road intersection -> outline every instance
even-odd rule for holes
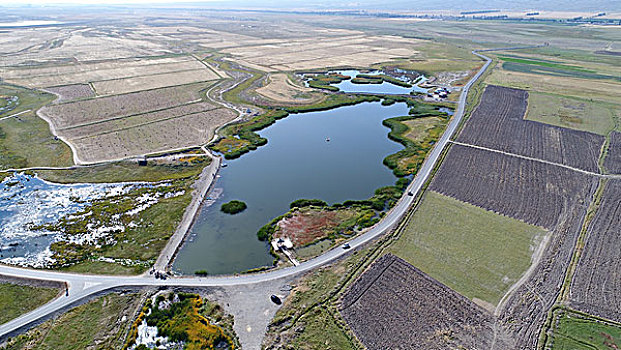
[[[491,59],[473,50],[473,53],[486,61],[482,67],[464,87],[460,96],[457,110],[444,132],[399,201],[381,221],[369,230],[349,241],[350,249],[346,250],[338,246],[317,257],[294,266],[258,273],[227,276],[191,277],[172,277],[165,279],[157,279],[152,275],[124,276],[87,275],[43,270],[36,270],[0,265],[0,275],[19,278],[60,282],[69,287],[67,293],[34,310],[0,326],[0,339],[16,334],[22,330],[83,300],[108,290],[131,287],[207,287],[228,286],[259,283],[299,274],[326,264],[394,229],[405,215],[429,178],[444,149],[457,129],[464,115],[467,95],[470,88],[477,81],[490,65]],[[407,195],[408,191],[415,195]]]

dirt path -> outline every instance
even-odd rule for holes
[[[475,145],[469,144],[452,140],[448,142],[458,145],[488,151],[498,153],[505,155],[519,158],[523,159],[542,163],[554,166],[561,167],[588,175],[605,178],[621,178],[621,174],[603,174],[595,173],[566,165],[545,160],[521,155],[507,152],[491,148]]]
[[[186,209],[180,223],[175,232],[168,241],[167,244],[161,252],[153,267],[156,270],[168,270],[187,235],[198,213],[204,198],[214,182],[221,163],[221,158],[213,156],[204,146],[202,148],[205,152],[212,160],[209,166],[204,169],[199,178],[193,185],[194,189],[192,200]]]

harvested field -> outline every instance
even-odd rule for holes
[[[329,67],[349,66],[360,67],[367,67],[374,64],[388,61],[393,58],[413,56],[417,54],[416,46],[422,42],[416,39],[412,39],[393,36],[379,36],[350,35],[320,40],[313,38],[291,39],[279,42],[272,42],[259,45],[244,46],[226,49],[223,52],[233,55],[240,64],[264,71],[281,71],[304,70]]]
[[[68,85],[53,87],[46,88],[45,90],[53,93],[60,96],[59,97],[56,102],[67,102],[78,99],[84,98],[93,97],[95,94],[90,85],[86,84],[74,84],[72,85]]]
[[[118,79],[148,75],[168,73],[192,70],[204,70],[213,74],[207,67],[192,57],[173,57],[171,58],[148,58],[125,60],[114,60],[99,62],[85,62],[78,64],[46,66],[35,66],[31,68],[11,67],[0,70],[0,74],[9,82],[30,87],[42,87],[66,85]]]
[[[449,348],[490,349],[493,336],[493,317],[471,301],[426,275],[421,271],[394,255],[388,254],[380,258],[351,285],[345,292],[342,299],[341,313],[358,338],[369,349],[445,349]]]
[[[93,82],[93,85],[98,95],[105,95],[120,94],[144,90],[148,90],[162,87],[180,85],[201,82],[218,79],[220,78],[217,74],[203,66],[202,69],[181,71],[162,74],[146,75],[121,79]]]
[[[208,111],[216,109],[219,107],[207,102],[197,102],[148,113],[133,115],[128,117],[116,119],[112,119],[86,124],[60,130],[59,134],[71,140],[110,133],[115,131],[119,131],[145,125],[151,124],[156,122]]]
[[[234,119],[237,114],[227,109],[221,108],[208,111],[191,114],[169,119],[165,119],[103,134],[76,139],[71,141],[75,146],[79,157],[82,161],[91,162],[114,159],[194,146],[206,143],[212,138],[216,128]]]
[[[289,237],[296,248],[306,245],[331,234],[340,225],[349,220],[354,219],[359,215],[353,210],[317,210],[309,208],[303,208],[294,213],[292,217],[282,219],[277,225],[277,231],[272,235],[276,238],[283,237]]]
[[[458,141],[558,163],[593,172],[599,172],[598,161],[602,146],[605,140],[603,136],[585,132],[548,125],[523,119],[527,106],[528,93],[522,90],[490,85],[483,92],[481,102],[467,122],[459,136]]]
[[[594,177],[564,168],[543,163],[505,155],[499,153],[453,144],[431,185],[432,190],[468,203],[539,226],[549,229],[554,229],[558,223],[562,221],[568,209],[577,204],[583,205],[597,183]]]
[[[292,82],[290,78],[285,73],[279,73],[269,75],[269,82],[267,85],[257,89],[256,92],[265,97],[273,101],[286,104],[311,104],[318,101],[322,98],[322,94],[316,92],[316,90],[308,87],[300,86]]]
[[[570,303],[573,308],[585,312],[617,321],[621,321],[621,275],[621,214],[621,180],[609,180],[605,185],[603,194],[596,213],[588,228],[584,249],[578,264],[571,284],[570,295]]]
[[[201,98],[199,91],[202,85],[189,85],[172,87],[94,99],[67,103],[46,107],[40,110],[40,114],[47,118],[56,130],[94,122],[102,121],[113,118],[121,118],[136,114],[168,108],[196,101]]]
[[[604,167],[608,172],[617,174],[621,174],[621,132],[615,131],[611,133],[610,139],[610,143],[608,147],[608,151],[605,157],[604,162]]]

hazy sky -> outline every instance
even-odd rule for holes
[[[9,6],[29,4],[41,5],[62,3],[67,4],[150,4],[175,3],[191,3],[202,2],[207,7],[250,8],[248,7],[279,8],[334,9],[340,8],[355,9],[402,10],[437,10],[442,9],[465,10],[499,9],[563,11],[621,11],[621,0],[439,0],[307,0],[0,0],[0,6]]]

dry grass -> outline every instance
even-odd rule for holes
[[[236,60],[245,65],[265,71],[279,71],[306,70],[330,67],[348,66],[359,67],[366,67],[396,58],[410,57],[417,54],[416,47],[421,40],[390,36],[347,35],[335,38],[324,38],[320,37],[297,39],[290,39],[277,43],[231,48],[223,51],[232,55]]]
[[[418,118],[410,120],[404,121],[402,123],[408,126],[409,130],[404,136],[414,141],[418,142],[422,142],[428,135],[428,130],[438,125],[444,121],[440,118],[436,117],[429,117],[427,118]]]
[[[204,66],[198,69],[160,74],[131,77],[127,78],[94,82],[93,85],[98,95],[103,95],[120,94],[169,86],[181,85],[219,79],[218,75]]]
[[[533,91],[556,94],[586,99],[612,103],[618,103],[621,99],[621,90],[618,84],[610,81],[598,80],[591,80],[568,77],[564,77],[516,72],[509,72],[497,66],[485,81],[491,84],[512,87]]]
[[[269,82],[267,85],[257,89],[256,91],[263,96],[273,101],[286,104],[311,104],[316,102],[323,98],[323,94],[317,93],[314,89],[301,86],[293,82],[287,74],[280,73],[269,75]]]
[[[165,119],[103,134],[76,139],[70,141],[75,145],[79,157],[82,161],[91,162],[116,159],[120,158],[194,146],[206,143],[212,138],[216,128],[232,120],[237,116],[229,109],[220,108],[212,110],[177,117],[170,119]]]
[[[183,56],[170,58],[152,58],[116,60],[101,62],[89,62],[66,65],[51,65],[35,66],[31,68],[11,67],[0,70],[4,78],[9,82],[30,87],[45,87],[102,81],[147,75],[168,73],[191,70],[205,70],[209,72],[208,68],[193,58]]]

